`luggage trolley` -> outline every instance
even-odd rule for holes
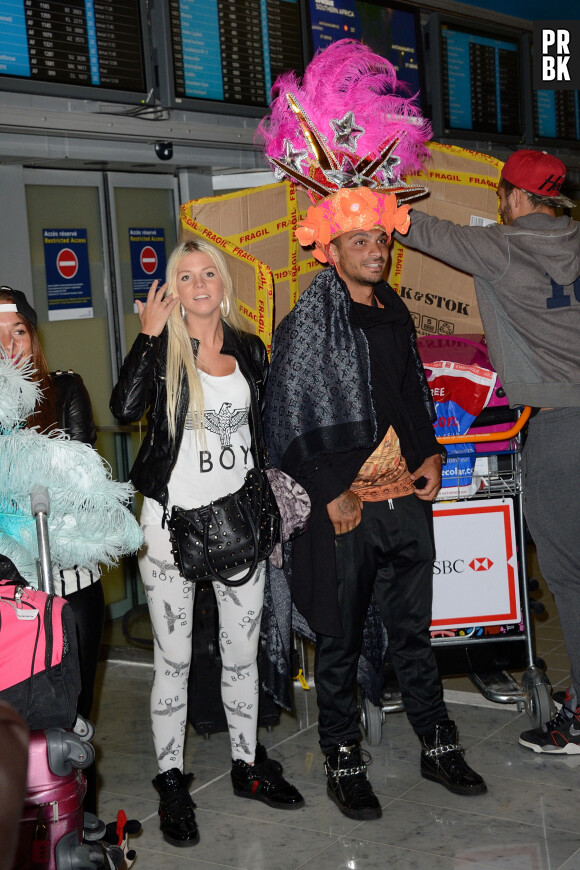
[[[530,611],[543,612],[541,602],[529,602],[528,591],[537,587],[537,582],[528,579],[526,560],[526,537],[522,506],[522,430],[531,413],[530,407],[513,410],[506,407],[484,409],[475,420],[468,434],[437,439],[443,444],[478,444],[474,470],[477,490],[466,495],[459,483],[441,490],[433,506],[437,550],[434,574],[433,618],[431,628],[432,643],[441,675],[466,673],[485,698],[500,703],[513,704],[528,714],[534,728],[553,718],[555,710],[551,697],[551,684],[543,670],[544,664],[535,657]],[[368,743],[377,746],[381,739],[381,727],[387,713],[404,710],[397,684],[390,681],[387,667],[380,707],[363,694],[361,701],[361,724]],[[484,590],[470,602],[462,594],[469,583],[458,582],[466,575],[472,588]],[[520,683],[508,672],[508,668],[525,669]],[[480,431],[508,423],[508,430],[491,432]],[[469,550],[469,533],[472,526],[477,544]],[[503,580],[498,583],[497,566],[503,558]],[[488,584],[487,577],[495,561],[495,581]],[[448,547],[458,547],[458,556],[449,555]],[[450,454],[448,462],[457,462],[460,454]],[[493,536],[493,542],[485,538],[485,534]],[[467,552],[474,555],[468,563]]]

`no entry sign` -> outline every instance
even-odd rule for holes
[[[161,285],[165,280],[166,261],[165,242],[165,228],[129,228],[129,238],[133,292],[133,299],[145,301],[150,287],[154,280],[158,280]]]
[[[43,229],[48,309],[48,321],[93,317],[89,262],[87,229],[76,228]]]
[[[72,279],[76,274],[78,270],[78,259],[75,253],[69,248],[64,248],[59,251],[56,261],[57,270],[62,277],[66,279]]]
[[[156,271],[158,263],[158,258],[154,249],[151,246],[147,245],[141,249],[140,260],[142,270],[148,275],[152,275]]]

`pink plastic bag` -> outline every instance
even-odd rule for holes
[[[444,336],[434,335],[418,337],[417,342],[420,355],[425,367],[431,362],[443,359],[468,365],[475,365],[493,371],[493,367],[490,362],[485,337],[481,334],[460,334],[452,336]],[[486,407],[508,407],[508,400],[498,379]],[[476,443],[475,448],[476,452],[499,452],[510,449],[510,441],[494,441],[490,442]],[[513,421],[487,426],[483,429],[473,429],[474,433],[491,433],[509,430],[513,425]]]

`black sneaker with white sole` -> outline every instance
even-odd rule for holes
[[[580,754],[580,705],[573,712],[563,706],[554,718],[540,728],[523,732],[519,738],[519,743],[537,753],[566,754],[571,755]]]

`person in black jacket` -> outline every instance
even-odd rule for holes
[[[123,364],[111,401],[111,411],[123,423],[139,420],[148,408],[148,430],[129,477],[145,497],[140,520],[146,540],[139,561],[154,633],[155,673],[151,698],[151,719],[160,774],[152,781],[160,796],[160,826],[165,840],[176,845],[194,845],[199,836],[188,786],[191,776],[183,774],[183,746],[186,728],[187,688],[192,649],[194,585],[182,577],[174,564],[166,519],[173,505],[189,508],[199,507],[241,488],[248,468],[266,466],[261,421],[261,404],[268,364],[266,350],[259,337],[243,332],[225,259],[219,251],[204,241],[193,240],[180,243],[168,260],[166,285],[152,284],[145,304],[137,302],[142,329]],[[305,803],[297,790],[282,778],[279,765],[268,759],[264,748],[257,743],[258,681],[257,660],[260,615],[262,611],[266,565],[263,561],[249,582],[234,589],[214,581],[219,610],[219,635],[222,664],[222,698],[229,727],[233,763],[231,776],[235,795],[261,800],[275,808],[297,808]]]
[[[373,597],[387,632],[390,653],[409,720],[421,741],[421,774],[460,794],[483,794],[487,786],[465,763],[454,723],[448,718],[430,639],[433,553],[431,504],[441,483],[441,452],[433,432],[434,408],[417,350],[412,322],[404,303],[383,280],[391,234],[396,229],[405,235],[409,227],[409,202],[428,192],[422,185],[404,181],[426,162],[430,126],[391,63],[357,40],[343,39],[316,53],[301,76],[284,73],[274,83],[269,113],[260,121],[257,137],[277,177],[289,179],[306,191],[312,203],[294,231],[299,243],[328,268],[319,273],[275,332],[266,398],[265,427],[270,460],[304,486],[312,501],[308,531],[288,545],[284,576],[296,607],[317,637],[315,669],[321,747],[326,757],[327,794],[347,817],[359,820],[379,818],[382,810],[368,780],[360,741],[355,685],[366,614]]]
[[[433,550],[431,504],[440,487],[442,459],[426,401],[428,387],[417,352],[412,321],[404,303],[383,279],[390,239],[382,223],[381,213],[366,195],[356,220],[363,226],[343,233],[338,226],[317,245],[318,258],[328,260],[332,266],[319,274],[275,332],[265,411],[266,434],[272,461],[301,483],[311,497],[312,509],[309,529],[292,543],[291,586],[294,603],[317,636],[315,671],[321,749],[326,757],[327,795],[347,817],[359,820],[378,819],[383,811],[366,775],[365,757],[361,748],[355,685],[365,617],[373,594],[387,632],[390,656],[398,679],[407,715],[421,742],[421,774],[461,795],[483,794],[486,783],[465,763],[454,723],[448,717],[439,676],[430,643]]]
[[[28,427],[37,427],[43,433],[59,428],[72,439],[94,447],[97,437],[90,398],[80,375],[70,370],[49,371],[37,332],[37,315],[24,293],[3,285],[0,289],[0,340],[5,352],[17,362],[21,358],[30,358],[35,370],[34,377],[42,389],[42,396],[27,422]],[[60,570],[55,582],[55,592],[68,600],[74,612],[77,625],[78,644],[81,673],[81,691],[77,707],[78,713],[86,719],[90,718],[93,702],[94,688],[105,615],[105,602],[99,567],[95,566],[92,570],[73,567]],[[87,812],[96,813],[96,768],[92,765],[85,772],[88,786],[83,806]]]

